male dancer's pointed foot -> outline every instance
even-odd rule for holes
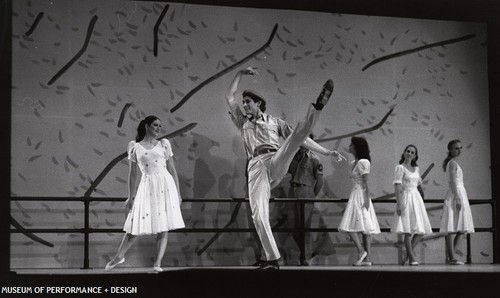
[[[316,110],[322,110],[323,108],[327,103],[333,91],[334,85],[332,80],[328,79],[323,86],[322,90],[316,101],[313,105]]]
[[[260,267],[264,267],[267,263],[267,261],[265,260],[260,260],[260,259],[256,261],[252,266],[262,268]]]
[[[116,258],[114,258],[109,262],[107,264],[105,268],[105,271],[108,272],[110,271],[118,265],[123,263],[125,262],[125,258],[124,257],[120,260],[115,262]]]

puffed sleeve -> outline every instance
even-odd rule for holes
[[[135,141],[131,141],[128,143],[127,150],[128,156],[128,160],[132,161],[133,162],[137,162],[136,151],[135,153],[136,149],[135,145],[136,143]]]
[[[402,184],[403,174],[404,176],[404,167],[401,165],[397,165],[395,168],[395,175],[394,179],[393,184]]]
[[[170,142],[166,139],[161,139],[161,143],[164,149],[165,149],[166,157],[168,159],[173,156],[173,154]]]
[[[360,175],[369,174],[370,172],[370,161],[366,159],[362,159],[358,161],[358,170]]]

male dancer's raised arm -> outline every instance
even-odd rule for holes
[[[308,138],[304,141],[303,146],[306,148],[316,153],[322,154],[326,156],[332,156],[338,161],[347,160],[346,158],[337,151],[335,150],[330,150],[320,145],[316,142],[313,140],[309,138]]]
[[[240,81],[243,75],[258,75],[258,73],[253,67],[249,67],[238,71],[233,80],[226,93],[226,100],[233,116],[236,119],[244,115],[235,99],[235,94],[237,90]],[[308,137],[304,142],[303,146],[312,151],[316,153],[321,154],[327,156],[333,156],[337,161],[348,160],[336,150],[330,150],[320,145]]]
[[[226,93],[226,100],[230,108],[231,112],[233,115],[237,115],[238,111],[243,114],[237,103],[235,99],[235,94],[242,76],[245,75],[254,75],[258,74],[256,70],[250,67],[246,68],[248,69],[240,70],[238,71],[233,80]]]

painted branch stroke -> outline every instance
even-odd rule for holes
[[[223,228],[224,229],[228,228],[229,226],[233,224],[237,217],[239,211],[242,204],[242,202],[238,202],[234,209],[230,219],[228,222]],[[214,241],[218,239],[222,232],[217,232],[205,245],[205,246],[198,251],[197,254],[199,256],[204,252],[211,246]]]
[[[32,233],[24,231],[25,229],[16,219],[11,216],[10,217],[10,223],[17,229],[23,231],[22,233],[29,238],[33,240],[49,247],[54,247],[54,244],[51,243],[41,238],[40,238]]]
[[[29,30],[25,33],[26,36],[30,36],[34,31],[37,27],[40,21],[44,15],[44,12],[40,12],[35,19]]]
[[[392,107],[379,122],[375,125],[371,127],[354,132],[338,136],[327,138],[320,139],[314,140],[318,143],[326,142],[350,137],[361,134],[376,130],[382,126],[388,118],[393,111],[395,107]]]
[[[379,63],[383,61],[399,57],[410,54],[430,48],[434,47],[441,46],[448,44],[455,43],[473,38],[477,35],[474,34],[470,34],[465,36],[457,38],[442,41],[426,45],[412,49],[406,50],[399,52],[387,55],[376,59],[370,62],[362,68],[362,71],[364,71],[375,64]]]
[[[180,100],[180,102],[175,105],[170,111],[172,113],[179,109],[189,98],[206,85],[220,77],[225,74],[231,71],[240,65],[251,59],[258,54],[267,48],[273,40],[278,28],[278,24],[276,23],[268,40],[264,45],[241,60],[235,63],[224,69],[218,73],[207,79],[201,83],[193,89]]]
[[[48,85],[50,86],[76,62],[85,52],[90,42],[90,39],[92,35],[93,29],[98,18],[95,14],[91,20],[88,27],[87,31],[86,38],[82,47],[70,61],[65,65],[49,80]]]
[[[157,57],[158,51],[158,33],[159,27],[167,11],[168,11],[169,5],[167,4],[162,11],[154,27],[153,36],[154,34],[154,43],[153,48],[154,52],[154,56]]]

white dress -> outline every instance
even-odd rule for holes
[[[423,200],[417,188],[421,180],[419,172],[419,167],[415,167],[415,170],[412,172],[402,165],[397,165],[395,169],[395,178],[393,184],[402,184],[402,190],[401,199],[403,204],[401,214],[400,216],[395,213],[393,223],[391,229],[391,233],[420,234],[432,234],[432,229]]]
[[[461,168],[455,160],[451,160],[447,165],[447,171],[449,174],[449,187],[446,194],[446,198],[444,203],[440,232],[452,232],[473,233],[474,231],[473,219],[469,202],[463,181],[463,173]],[[455,197],[451,189],[451,180],[454,180],[457,187],[459,198]],[[456,208],[456,200],[460,200],[461,204],[461,208],[459,212]]]
[[[380,229],[371,199],[369,203],[369,209],[367,210],[363,207],[364,201],[364,194],[365,190],[362,185],[362,175],[370,173],[370,161],[361,158],[351,171],[350,176],[353,186],[341,221],[339,225],[338,230],[342,232],[361,232],[365,234],[380,234]]]
[[[128,159],[137,163],[142,174],[133,205],[126,219],[123,230],[133,235],[149,235],[185,227],[180,208],[179,196],[177,190],[173,177],[168,171],[166,165],[166,161],[173,156],[170,143],[167,139],[162,139],[153,148],[147,149],[137,142],[131,141],[128,145]]]

